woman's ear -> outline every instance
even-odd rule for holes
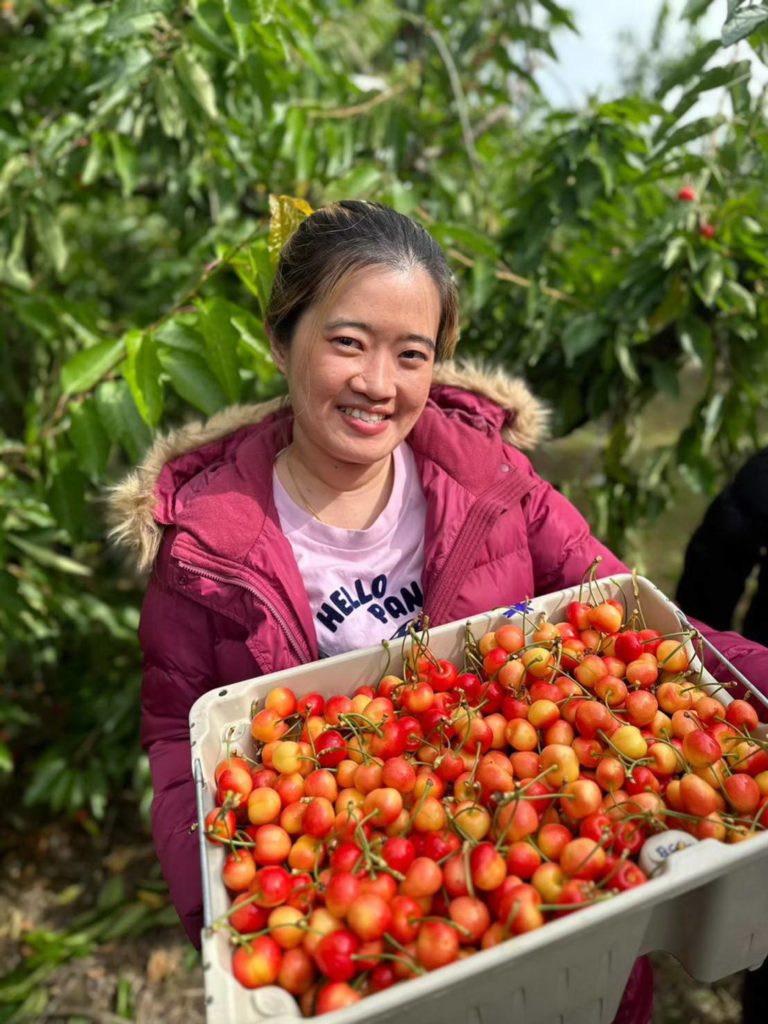
[[[274,362],[277,368],[283,376],[287,376],[287,364],[285,351],[276,339],[273,331],[270,325],[265,322],[265,330],[269,342],[271,354]]]

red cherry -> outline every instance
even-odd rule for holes
[[[566,613],[568,621],[576,630],[581,631],[589,627],[589,615],[590,605],[585,602],[577,601],[573,601],[567,606]]]
[[[440,659],[437,666],[432,667],[429,677],[430,684],[435,692],[444,692],[453,688],[456,682],[458,671],[455,665],[450,661],[446,659]]]
[[[627,664],[632,661],[638,658],[643,651],[647,649],[643,647],[636,633],[632,631],[623,631],[617,635],[614,648],[615,656]]]
[[[470,703],[474,703],[477,699],[481,686],[481,680],[475,673],[462,673],[457,676],[455,685],[457,689],[463,691]]]
[[[346,981],[352,978],[356,972],[357,968],[353,957],[359,947],[360,943],[356,935],[350,931],[343,929],[325,935],[316,946],[314,953],[315,961],[322,972],[332,981]]]
[[[696,200],[696,194],[694,190],[691,186],[684,186],[677,192],[677,197],[680,201],[689,202]]]
[[[699,232],[700,236],[707,239],[711,239],[715,237],[716,233],[715,227],[712,224],[706,223],[701,225]]]
[[[347,747],[346,742],[339,731],[331,729],[320,734],[315,740],[315,749],[320,765],[325,768],[334,768],[347,756]]]

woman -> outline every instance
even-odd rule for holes
[[[145,464],[116,494],[120,538],[138,548],[142,567],[154,566],[139,628],[144,653],[143,744],[149,752],[155,791],[152,829],[173,900],[193,943],[200,942],[201,900],[187,716],[194,699],[215,686],[283,669],[396,635],[423,608],[433,626],[576,583],[598,554],[606,574],[624,573],[627,568],[593,537],[579,512],[535,474],[519,448],[533,445],[542,432],[546,414],[521,383],[451,365],[458,334],[458,304],[455,286],[443,253],[428,233],[407,218],[374,203],[344,202],[318,211],[303,222],[282,253],[266,318],[274,359],[288,383],[288,401],[226,411],[202,427],[186,428],[155,445]],[[644,1022],[650,1018],[649,968],[644,960],[633,974],[622,1020]],[[720,644],[741,660],[745,673],[759,660],[768,679],[768,653],[735,638]]]

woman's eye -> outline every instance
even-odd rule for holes
[[[423,350],[406,350],[400,355],[409,361],[428,361],[429,357]]]
[[[344,348],[353,348],[360,345],[360,343],[357,339],[341,336],[343,337],[337,337],[332,340]]]

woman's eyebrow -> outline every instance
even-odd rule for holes
[[[352,328],[360,330],[370,334],[375,333],[369,324],[364,322],[342,319],[329,322],[325,326],[325,330],[336,330],[340,328]],[[402,336],[402,340],[418,341],[426,345],[433,353],[436,349],[434,341],[426,336],[416,333],[410,333]]]

